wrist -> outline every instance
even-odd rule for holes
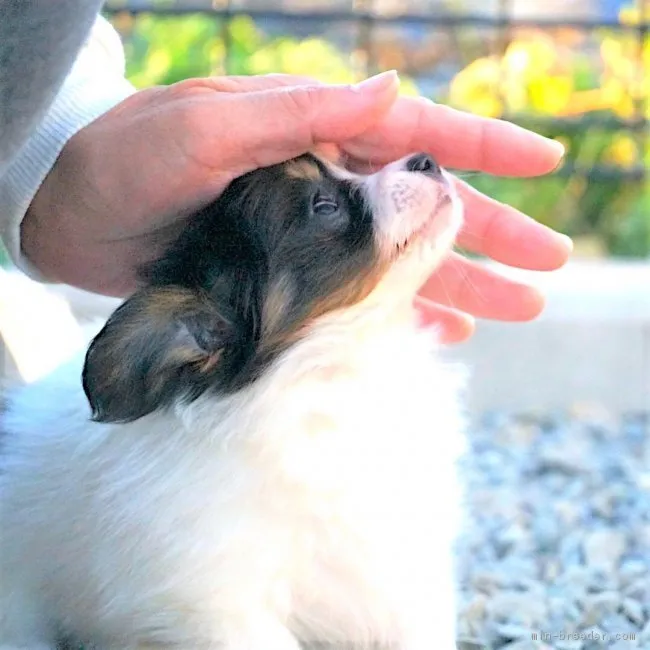
[[[64,282],[65,272],[61,273],[58,261],[68,255],[68,251],[63,249],[65,243],[70,244],[67,225],[69,218],[69,211],[65,204],[65,193],[61,185],[60,161],[65,157],[63,153],[45,178],[33,198],[20,224],[20,252],[23,263],[31,267],[45,282]]]
[[[88,127],[76,134],[66,145],[34,197],[20,225],[21,255],[24,264],[43,282],[63,283],[97,293],[118,297],[128,295],[134,288],[133,274],[127,271],[132,267],[140,242],[137,237],[124,241],[111,226],[113,215],[130,214],[119,191],[119,179],[106,172],[114,167],[105,161],[106,149],[96,141]]]
[[[64,84],[43,120],[0,179],[0,236],[16,266],[35,280],[46,281],[51,277],[43,277],[22,251],[29,250],[33,261],[43,266],[32,240],[25,245],[21,240],[21,223],[29,212],[30,223],[24,230],[32,235],[32,226],[46,219],[50,228],[55,225],[47,213],[57,210],[56,206],[50,207],[42,198],[50,192],[46,189],[37,196],[39,189],[58,162],[61,151],[76,134],[136,91],[124,78],[124,59],[119,37],[105,20],[98,19],[87,44],[80,53]]]

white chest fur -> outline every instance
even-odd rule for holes
[[[229,650],[296,650],[296,639],[389,644],[404,650],[453,647],[454,608],[452,546],[461,515],[455,463],[463,448],[462,425],[457,406],[458,377],[433,356],[430,336],[407,326],[388,327],[365,338],[344,334],[346,323],[334,323],[303,341],[251,388],[223,401],[208,396],[171,414],[158,414],[121,427],[90,423],[75,364],[17,395],[5,420],[8,429],[6,467],[1,486],[3,520],[1,569],[16,581],[45,639],[54,620],[107,647],[223,648]],[[0,649],[11,648],[10,629],[20,624],[0,617]],[[0,604],[11,596],[0,586]]]

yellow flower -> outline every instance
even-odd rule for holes
[[[629,88],[624,82],[617,78],[611,77],[604,82],[602,88],[602,92],[606,107],[607,107],[621,117],[626,118],[630,118],[634,116],[636,107],[632,97],[631,97]]]
[[[619,13],[619,19],[622,24],[627,25],[635,26],[640,24],[642,20],[641,7],[629,6],[621,9]]]
[[[567,75],[549,75],[549,76],[537,78],[529,83],[529,92],[531,107],[540,112],[553,115],[561,114],[565,112],[570,104],[572,98],[575,97],[573,79]]]
[[[537,33],[527,39],[521,39],[513,41],[506,50],[503,59],[503,64],[508,73],[521,78],[539,78],[548,75],[557,63],[558,57],[558,51],[556,45],[551,37],[540,33]]]
[[[498,95],[498,90],[501,77],[501,68],[499,59],[495,57],[478,58],[455,76],[450,85],[449,100],[451,104],[484,116],[497,117],[502,114],[503,107]]]
[[[612,142],[605,153],[603,157],[604,162],[624,167],[630,167],[634,165],[638,162],[639,155],[639,151],[636,143],[632,136],[625,134],[619,134],[614,137]]]

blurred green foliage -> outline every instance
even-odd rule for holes
[[[567,126],[557,120],[551,126],[533,121],[534,130],[563,142],[567,149],[567,163],[585,170],[604,165],[617,168],[650,168],[649,140],[640,134],[623,130],[612,132],[588,124],[591,117],[633,118],[643,112],[650,118],[650,35],[640,44],[638,35],[604,31],[598,34],[598,51],[595,56],[576,44],[577,33],[566,29],[559,38],[538,30],[528,30],[512,40],[502,54],[476,59],[454,77],[445,96],[435,98],[457,107],[491,117],[506,117],[525,124],[531,118],[568,118]],[[186,78],[225,73],[247,75],[281,72],[312,76],[326,82],[352,82],[363,74],[363,57],[357,52],[345,53],[325,37],[300,39],[287,35],[269,36],[249,18],[240,15],[227,24],[219,17],[197,14],[173,17],[119,13],[111,18],[126,42],[127,76],[138,87],[173,83]],[[556,175],[535,179],[512,179],[476,174],[465,179],[478,189],[577,239],[586,238],[596,242],[596,248],[607,254],[635,257],[650,255],[650,184],[648,180],[598,179],[575,174],[563,177]],[[418,94],[417,84],[402,74],[404,94]],[[621,17],[630,23],[641,18],[628,11]]]
[[[597,167],[624,170],[650,169],[650,138],[641,131],[605,130],[594,123],[595,119],[633,121],[644,117],[650,120],[650,37],[647,33],[642,40],[636,31],[600,30],[594,43],[586,43],[584,35],[569,29],[553,35],[538,29],[528,29],[512,40],[502,54],[475,59],[452,80],[447,101],[454,106],[490,117],[510,116],[516,122],[538,124],[537,131],[563,143],[567,150],[567,162],[583,170],[591,170]],[[610,254],[635,257],[650,255],[650,179],[626,180],[612,176],[587,178],[576,174],[565,178],[554,176],[522,182],[485,176],[472,180],[473,185],[497,199],[510,204],[573,237],[597,236],[599,246]],[[634,25],[643,19],[638,10],[623,10],[621,21]],[[538,118],[555,118],[551,124]]]
[[[218,74],[245,75],[283,73],[310,76],[329,83],[349,83],[360,79],[359,74],[350,63],[350,59],[333,44],[323,38],[309,38],[301,40],[287,35],[268,37],[246,16],[235,17],[227,24],[219,17],[196,14],[174,17],[144,14],[134,18],[125,12],[113,16],[112,21],[124,38],[127,63],[127,77],[138,88],[174,83],[187,78]],[[409,78],[402,78],[402,93],[416,95],[417,87]]]
[[[133,22],[128,15],[122,14],[115,21],[123,34],[129,35],[125,45],[128,78],[138,88],[172,84],[187,78],[207,76],[219,68],[219,56],[223,48],[220,22],[205,16],[190,16],[186,18],[162,18],[146,15]]]

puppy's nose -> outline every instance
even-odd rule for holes
[[[428,154],[421,153],[415,155],[406,161],[406,170],[412,172],[416,172],[424,174],[433,178],[439,179],[441,176],[441,171],[440,167],[434,159]]]

